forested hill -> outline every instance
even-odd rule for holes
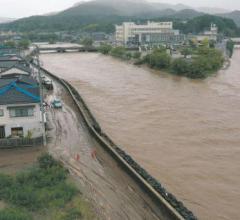
[[[229,18],[235,21],[235,22],[238,26],[239,28],[240,26],[240,10],[235,10],[237,11],[230,12],[230,13],[218,14],[219,16]]]
[[[174,25],[176,29],[180,29],[183,33],[191,33],[196,34],[205,30],[209,29],[209,25],[210,23],[214,23],[218,26],[219,32],[227,36],[233,37],[240,36],[240,29],[235,23],[232,19],[223,18],[218,16],[208,15],[204,15],[202,16],[196,17],[187,21],[187,23],[182,23],[181,21],[175,20]]]
[[[116,0],[96,0],[94,1],[81,3],[59,13],[47,16],[34,16],[17,20],[13,22],[5,24],[0,24],[0,30],[10,30],[22,32],[31,32],[36,31],[40,32],[49,31],[47,32],[79,30],[88,31],[101,31],[109,33],[114,32],[114,25],[126,21],[144,22],[150,19],[158,21],[165,20],[173,20],[175,27],[186,33],[197,33],[208,28],[210,23],[213,22],[217,24],[221,32],[226,34],[229,36],[239,36],[239,30],[236,24],[230,19],[205,14],[192,9],[177,10],[186,7],[182,6],[176,5],[174,11],[173,7],[166,9],[168,5],[164,4],[160,4],[156,5],[150,4],[144,0],[124,0],[120,1]]]

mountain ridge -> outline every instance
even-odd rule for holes
[[[150,19],[158,19],[183,20],[187,20],[206,15],[204,12],[200,12],[185,5],[180,4],[174,5],[162,3],[150,3],[144,0],[123,0],[120,2],[117,0],[94,0],[92,1],[82,2],[60,12],[54,14],[38,16],[32,16],[27,18],[23,18],[7,24],[1,24],[0,28],[4,30],[13,30],[23,32],[28,32],[36,30],[45,31],[71,30],[85,28],[85,26],[91,25],[91,31],[101,31],[112,32],[114,28],[113,24],[117,24],[126,21],[138,21]],[[235,21],[239,22],[238,24],[240,27],[240,11],[231,14],[229,13],[221,14],[217,15],[226,18],[231,16]],[[170,7],[176,7],[176,10],[169,8]],[[99,26],[102,28],[92,28]],[[86,30],[90,30],[88,26]],[[181,9],[186,7],[186,9]]]
[[[0,23],[8,23],[13,21],[17,19],[3,17],[0,17]]]
[[[239,28],[240,26],[240,10],[236,10],[228,13],[224,13],[218,14],[217,15],[222,17],[229,18],[235,21],[235,22],[238,26]]]

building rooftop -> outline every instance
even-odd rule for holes
[[[0,81],[0,105],[17,104],[38,103],[40,103],[40,93],[39,86],[36,80],[29,76],[19,76],[21,77],[5,78],[1,78]]]
[[[3,69],[7,69],[17,64],[18,62],[19,61],[5,60],[0,60],[0,69],[3,68]]]
[[[32,71],[31,68],[23,64],[17,63],[14,64],[14,65],[7,68],[3,68],[5,69],[0,72],[0,78],[17,75],[31,75]],[[1,69],[1,64],[0,67]]]

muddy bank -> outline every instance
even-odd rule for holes
[[[32,166],[37,160],[37,158],[46,150],[42,147],[30,147],[26,148],[25,146],[25,148],[5,149],[1,149],[0,152],[0,171],[1,173],[14,174],[17,172],[21,171]]]

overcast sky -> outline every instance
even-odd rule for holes
[[[0,17],[4,17],[15,18],[24,17],[32,15],[42,14],[51,12],[55,11],[59,11],[72,6],[73,4],[82,1],[80,0],[0,0]],[[240,10],[240,0],[151,0],[157,2],[164,2],[176,4],[177,3],[181,3],[196,7],[200,7],[204,6],[211,7],[225,8],[235,10]]]

